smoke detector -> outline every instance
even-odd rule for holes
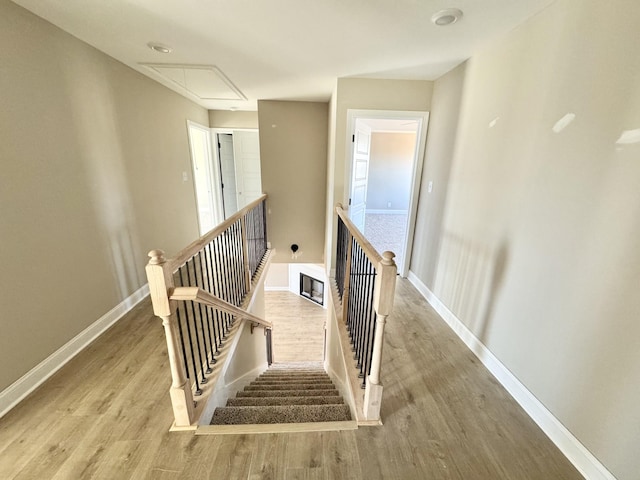
[[[431,20],[435,25],[440,26],[447,26],[455,23],[463,16],[463,12],[456,8],[450,8],[441,10],[432,15]]]
[[[149,42],[147,45],[148,47],[156,52],[166,54],[171,53],[173,49],[171,47],[155,42]]]

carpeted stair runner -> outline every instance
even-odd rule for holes
[[[285,424],[290,423],[333,422],[351,421],[350,409],[344,402],[327,374],[321,367],[302,363],[304,364],[275,364],[242,391],[237,393],[236,398],[229,399],[225,407],[218,407],[214,412],[211,425]]]

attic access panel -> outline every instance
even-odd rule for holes
[[[185,65],[163,64],[153,64],[143,63],[142,65],[167,81],[177,86],[185,92],[202,100],[247,100],[247,98],[219,68],[213,65]]]

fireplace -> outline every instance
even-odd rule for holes
[[[322,281],[315,279],[310,276],[300,272],[300,295],[320,305],[323,305],[324,295],[324,284]]]

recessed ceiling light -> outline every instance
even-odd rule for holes
[[[154,42],[150,42],[147,44],[149,48],[155,51],[160,53],[167,54],[172,52],[172,48],[168,46],[158,43]]]
[[[454,8],[450,8],[439,11],[432,15],[431,20],[435,25],[442,26],[446,26],[455,23],[463,16],[463,12],[461,10]]]

